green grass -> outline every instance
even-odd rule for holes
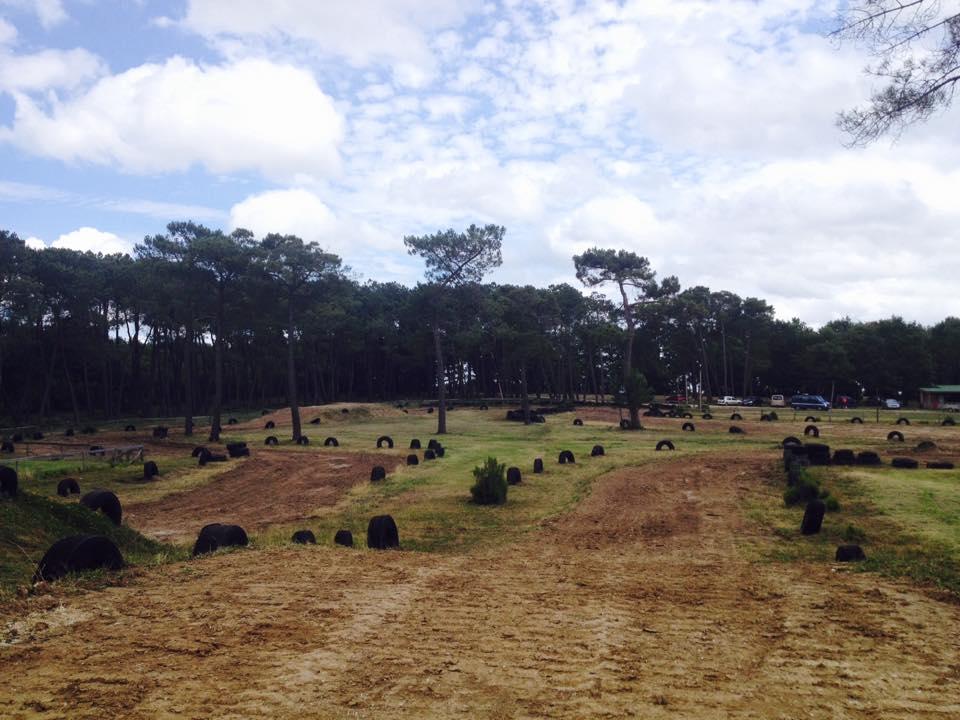
[[[75,503],[63,503],[29,492],[21,491],[15,500],[0,500],[0,599],[16,590],[16,586],[30,583],[37,563],[49,547],[57,540],[70,535],[91,534],[107,536],[116,543],[127,562],[136,565],[151,565],[186,556],[183,550],[149,540],[126,526],[116,527],[102,514],[93,512]]]
[[[772,544],[754,541],[744,543],[748,555],[758,560],[786,562],[803,561],[832,562],[837,545],[852,542],[863,545],[867,562],[851,564],[851,570],[876,572],[893,577],[907,577],[922,584],[960,594],[960,471],[899,470],[887,466],[874,469],[856,468],[811,468],[810,472],[840,502],[840,511],[826,514],[821,532],[813,536],[801,536],[799,529],[804,507],[786,508],[781,500],[785,477],[778,464],[771,467],[768,479],[753,495],[747,507],[747,515],[764,527],[776,539]]]

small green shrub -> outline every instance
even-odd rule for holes
[[[488,457],[483,465],[474,468],[473,473],[475,482],[471,489],[471,494],[475,503],[484,505],[505,503],[507,495],[508,486],[505,476],[505,464],[501,464],[493,457]]]
[[[862,542],[866,540],[866,535],[863,530],[849,523],[843,534],[843,537],[847,542],[856,543]]]
[[[838,500],[834,497],[828,497],[825,501],[826,512],[836,512],[840,510],[840,504]]]
[[[784,492],[783,496],[785,505],[790,506],[808,502],[819,497],[821,491],[817,481],[810,476],[805,469],[800,468],[796,478],[796,482]]]

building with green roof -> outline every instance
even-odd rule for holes
[[[929,387],[920,388],[920,403],[922,408],[929,409],[941,409],[944,405],[957,406],[951,409],[960,408],[960,385],[937,385]]]

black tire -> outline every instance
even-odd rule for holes
[[[152,434],[153,437],[159,439],[164,439],[168,437],[169,428],[162,426],[153,427]]]
[[[521,483],[522,479],[521,472],[518,467],[511,467],[507,469],[506,476],[507,481],[508,485],[516,485]]]
[[[863,420],[860,416],[855,416],[850,419],[851,424],[863,424]]]
[[[435,451],[427,449],[429,450],[424,451],[424,461],[432,460],[436,459]]]
[[[918,461],[912,458],[896,457],[891,460],[892,467],[903,469],[915,469],[919,467]]]
[[[619,425],[620,429],[625,430],[629,430],[631,429],[630,425],[630,421],[626,419],[621,419],[619,423]]]
[[[18,495],[18,474],[15,469],[7,466],[0,466],[0,497],[6,497],[14,500]]]
[[[802,442],[797,438],[793,436],[788,436],[783,439],[782,444],[785,448],[789,445],[796,446],[801,446]]]
[[[385,442],[387,444],[388,448],[393,449],[394,447],[394,443],[393,439],[389,436],[384,435],[378,438],[376,442],[376,447],[380,450]]]
[[[804,422],[807,423],[814,423],[819,422],[819,418],[812,416],[808,416],[804,418]]]
[[[890,441],[904,442],[904,436],[902,432],[896,431],[890,431],[887,436],[887,440]]]
[[[268,446],[278,446],[279,442],[277,437],[272,435],[265,438],[264,444]]]
[[[599,457],[605,455],[605,450],[603,446],[598,444],[593,446],[591,450],[591,457]]]
[[[419,460],[417,454],[409,454],[406,459],[406,464],[409,466],[415,466],[419,464]]]
[[[572,452],[568,450],[564,450],[560,452],[558,459],[559,464],[575,464],[575,458]]]
[[[433,438],[428,441],[427,447],[432,450],[436,450],[441,447],[440,443],[437,439]],[[418,443],[417,447],[415,448],[411,445],[411,449],[420,449],[419,448],[419,440],[415,441]]]
[[[441,458],[445,456],[445,448],[439,445],[434,449],[434,454],[435,452],[436,456]]]
[[[583,422],[580,418],[575,418],[573,421],[573,425],[576,426],[583,426]]]
[[[801,524],[801,534],[806,535],[818,534],[821,530],[823,518],[826,510],[825,504],[822,500],[817,499],[808,501]]]
[[[336,532],[334,539],[334,544],[352,548],[354,544],[352,533],[348,530],[342,529]]]
[[[248,545],[248,537],[242,527],[235,525],[214,523],[203,527],[200,532],[196,541],[192,552],[193,556],[214,552],[223,547],[239,547]]]
[[[412,439],[409,446],[409,449],[416,450],[422,449],[421,448],[421,443],[419,439]]]
[[[197,457],[199,462],[199,466],[204,466],[211,461],[213,454],[206,448],[200,448],[201,451]]]
[[[835,555],[835,561],[840,562],[851,562],[866,561],[866,556],[861,546],[854,544],[838,546]]]
[[[125,427],[125,432],[134,432],[136,431],[136,427],[134,425],[130,424],[126,426]]]
[[[820,438],[820,432],[816,425],[809,425],[804,428],[804,436],[811,437]]]
[[[60,480],[57,487],[57,494],[62,497],[66,497],[72,494],[80,494],[80,488],[76,479],[70,478],[65,478]]]
[[[152,479],[154,477],[160,474],[158,467],[154,461],[148,461],[144,463],[143,470],[143,478],[146,480]]]
[[[910,421],[908,418],[904,417],[899,417],[896,421],[897,426],[898,425],[910,425]]]
[[[876,452],[870,451],[862,451],[857,454],[856,464],[863,466],[878,466],[883,464],[881,458]]]
[[[249,456],[250,452],[246,442],[239,442],[228,443],[226,447],[229,457],[236,458]]]
[[[535,474],[539,474],[543,473],[544,469],[544,464],[542,458],[536,458],[534,461],[534,467],[533,471]]]
[[[429,407],[427,410],[428,415],[429,414],[433,414],[434,413],[434,409],[433,407]]]
[[[291,542],[295,544],[316,544],[316,539],[314,533],[309,530],[298,530],[292,534]]]
[[[232,417],[228,419],[227,424],[230,425],[234,425],[238,424],[238,422],[237,418]]]
[[[712,414],[708,413],[704,413],[701,417],[705,420],[712,420],[713,418]]]
[[[940,461],[931,461],[926,463],[926,467],[929,469],[935,469],[950,470],[954,469],[954,465],[952,462]]]
[[[339,447],[338,441],[335,437],[327,437],[324,441],[324,446],[327,447],[331,446],[335,447]]]
[[[386,476],[386,472],[384,466],[374,466],[371,471],[370,482],[376,482],[385,480]]]
[[[301,446],[305,446],[309,445],[309,440],[308,436],[304,435],[300,435],[296,440],[296,444]]]
[[[311,425],[317,425],[321,424],[321,418],[317,417],[318,418],[314,418],[309,421]]]
[[[91,535],[77,535],[60,539],[51,546],[40,561],[33,577],[33,582],[43,581],[55,581],[70,573],[99,569],[118,570],[124,566],[124,560],[117,546],[106,537]]]
[[[660,451],[665,448],[671,451],[675,450],[675,445],[668,439],[663,439],[656,444],[655,450]]]
[[[744,435],[746,434],[744,430],[738,426],[730,426],[728,433],[731,434],[739,434]]]
[[[837,465],[854,465],[856,462],[856,455],[852,449],[839,449],[834,452],[832,460],[832,464]]]
[[[737,414],[736,412],[731,414],[730,419],[732,421],[741,421],[743,420],[742,416],[738,413]]]
[[[192,458],[198,458],[202,454],[209,451],[203,446],[195,446],[191,454]]]
[[[270,420],[272,421],[267,421],[265,424],[264,429],[268,430],[271,429],[275,429],[276,426],[274,421]]]
[[[807,452],[806,455],[810,465],[823,466],[829,465],[831,461],[830,446],[818,443],[807,443],[805,447]]]
[[[120,526],[122,519],[122,507],[118,498],[113,492],[98,489],[87,493],[81,497],[80,504],[95,512],[99,510],[115,525]]]
[[[11,454],[15,452],[15,448],[14,444],[10,441],[4,441],[0,442],[0,452],[5,453],[9,453]]]
[[[382,550],[386,549],[399,548],[399,539],[397,526],[393,518],[389,514],[372,517],[368,524],[367,537],[367,547],[371,549],[377,549]]]
[[[769,415],[765,414],[761,414],[760,419],[761,422],[768,422],[771,420],[770,419]]]
[[[695,432],[695,425],[691,422],[686,422],[682,424],[682,431],[689,432]]]
[[[693,417],[692,413],[686,412],[682,414],[682,417],[685,419],[693,419]]]
[[[956,423],[955,419],[951,417],[947,417],[941,422],[941,426],[954,426],[957,424]]]

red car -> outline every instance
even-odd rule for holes
[[[683,404],[687,403],[687,397],[678,395],[670,395],[665,398],[664,402],[670,404]]]

